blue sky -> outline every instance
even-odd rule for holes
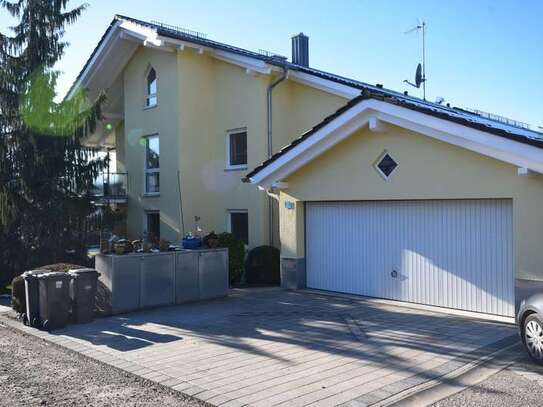
[[[203,32],[212,39],[253,50],[264,49],[290,57],[290,37],[301,31],[310,36],[310,66],[401,91],[409,90],[410,94],[421,95],[419,91],[403,83],[404,79],[412,79],[416,65],[420,58],[420,37],[416,34],[405,35],[404,31],[416,25],[418,17],[427,20],[427,99],[434,100],[439,95],[455,106],[476,108],[530,123],[534,129],[543,125],[543,1],[473,0],[436,1],[350,0],[277,0],[270,2],[239,0],[89,0],[90,6],[81,19],[67,30],[66,39],[72,44],[57,68],[64,72],[59,85],[59,92],[64,93],[76,76],[116,12],[145,20],[156,20]],[[2,10],[0,28],[3,32],[10,21]],[[81,3],[72,0],[73,6]]]

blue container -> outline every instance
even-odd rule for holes
[[[199,238],[186,238],[182,240],[183,248],[186,249],[196,249],[200,248],[202,244],[202,240]]]

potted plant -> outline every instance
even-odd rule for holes
[[[159,244],[159,248],[160,252],[165,252],[169,251],[170,247],[170,243],[168,240],[164,239],[160,239]]]
[[[208,247],[213,249],[218,247],[220,242],[219,239],[218,235],[213,231],[210,232],[210,233],[203,238],[203,241],[204,245]]]

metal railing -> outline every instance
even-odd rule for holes
[[[108,199],[123,199],[127,197],[127,173],[102,173],[96,178],[92,192],[92,196]]]
[[[159,21],[153,20],[152,19],[151,23],[165,30],[166,30],[201,39],[207,39],[207,34],[200,32],[184,28],[179,26],[168,24],[163,23]]]

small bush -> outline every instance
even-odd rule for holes
[[[231,284],[239,283],[244,270],[245,248],[243,241],[239,239],[231,233],[222,233],[218,235],[219,243],[219,247],[228,248],[229,260],[229,279]]]
[[[24,279],[20,276],[16,276],[12,281],[12,288],[11,303],[12,307],[16,312],[21,313],[25,312],[26,308],[25,292],[25,288]]]
[[[11,301],[12,307],[16,312],[21,313],[26,312],[26,308],[25,285],[24,280],[22,276],[16,276],[12,281],[12,292]],[[82,266],[73,264],[65,263],[57,263],[36,268],[36,270],[43,270],[44,273],[53,272],[67,272],[72,269],[76,269],[85,268]]]
[[[245,267],[246,271],[247,283],[252,284],[271,284],[275,285],[280,283],[280,252],[277,248],[270,246],[260,246],[251,250],[248,254]]]

